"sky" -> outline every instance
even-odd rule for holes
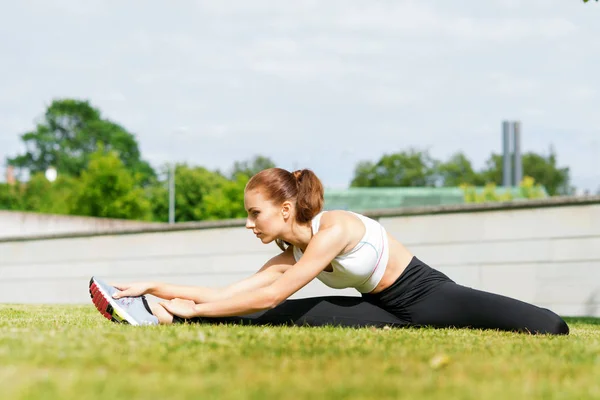
[[[52,100],[66,97],[87,100],[107,118],[120,124],[136,136],[143,157],[156,167],[175,161],[228,171],[235,161],[249,160],[260,153],[286,169],[311,168],[327,187],[347,187],[359,161],[377,161],[383,155],[411,149],[424,150],[442,162],[458,151],[464,152],[477,170],[482,168],[492,152],[502,153],[501,121],[518,119],[522,125],[522,150],[545,154],[554,146],[560,167],[570,167],[572,182],[580,191],[600,189],[600,22],[600,3],[574,0],[465,0],[461,1],[299,0],[285,2],[272,0],[156,1],[20,0],[0,4],[0,171],[4,180],[5,159],[24,152],[20,135],[32,129]]]

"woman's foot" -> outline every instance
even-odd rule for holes
[[[152,313],[154,315],[158,318],[160,324],[172,324],[174,319],[172,314],[167,311],[161,304],[155,303],[148,303]]]
[[[158,318],[153,315],[144,296],[134,297],[126,297],[115,300],[112,296],[118,290],[110,285],[95,277],[92,277],[89,284],[89,290],[93,303],[100,313],[106,318],[114,322],[125,323],[132,325],[155,325],[159,324]]]

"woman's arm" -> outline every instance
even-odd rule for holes
[[[242,292],[258,289],[269,285],[282,275],[288,265],[272,265],[272,266],[238,282],[224,288],[213,288],[193,286],[176,285],[163,283],[158,283],[149,290],[148,293],[160,298],[168,300],[178,298],[192,300],[196,303],[207,303],[221,300]]]
[[[221,289],[204,287],[171,284],[165,283],[157,282],[152,284],[152,285],[146,293],[153,295],[162,299],[170,300],[176,298],[191,300],[195,302],[210,301],[208,300],[215,297]],[[126,292],[120,296],[127,296]]]
[[[258,272],[251,276],[224,288],[212,288],[182,285],[177,285],[162,283],[147,283],[147,290],[143,294],[147,293],[163,299],[169,300],[177,298],[192,300],[196,303],[202,303],[218,301],[246,291],[250,291],[264,287],[269,285],[279,278],[285,271],[295,263],[291,247],[284,252],[270,259]],[[119,293],[119,297],[139,294],[129,294],[126,288],[123,292]],[[118,287],[125,285],[116,285]]]
[[[251,291],[240,292],[228,298],[211,302],[199,304],[193,306],[177,301],[160,303],[167,311],[184,318],[190,318],[198,316],[214,317],[219,316],[230,316],[243,315],[275,307],[291,295],[307,284],[329,265],[331,261],[344,249],[348,241],[346,232],[339,226],[334,226],[322,229],[312,238],[301,260],[282,273],[280,277],[267,286]]]

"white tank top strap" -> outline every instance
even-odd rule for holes
[[[322,211],[315,215],[311,221],[311,227],[313,235],[315,235],[319,230],[320,226],[320,222],[322,215],[327,211]],[[303,254],[302,250],[294,246],[293,247],[292,252],[297,263],[299,261]]]
[[[323,271],[316,277],[325,284],[334,288],[340,288],[353,287],[363,293],[369,292],[375,288],[383,276],[386,268],[389,256],[389,250],[386,230],[379,222],[357,213],[351,212],[363,222],[365,229],[364,237],[352,250],[336,257],[331,263],[333,268],[332,272]],[[322,211],[312,219],[311,224],[313,235],[319,231],[321,218],[326,211]],[[298,262],[304,253],[294,246],[293,251],[294,257]]]
[[[313,235],[317,233],[319,230],[320,226],[320,222],[321,218],[326,212],[327,211],[322,211],[313,217],[313,218],[311,222],[312,231]]]

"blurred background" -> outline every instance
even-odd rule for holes
[[[582,208],[514,216],[513,211],[459,222],[474,227],[463,237],[439,223],[458,229],[456,220],[419,221],[441,237],[413,236],[398,227],[398,235],[437,261],[440,268],[455,266],[438,246],[449,240],[466,242],[544,240],[547,246],[535,260],[514,256],[533,252],[525,242],[506,260],[497,249],[472,259],[473,285],[494,289],[475,276],[490,263],[525,263],[536,273],[538,266],[564,262],[567,256],[594,270],[600,266],[596,227],[600,189],[600,76],[596,73],[600,58],[598,2],[548,0],[432,1],[238,1],[117,1],[28,0],[0,5],[0,262],[4,268],[0,287],[13,288],[16,282],[35,286],[50,278],[59,283],[47,295],[54,301],[80,301],[85,278],[99,272],[126,277],[153,276],[191,281],[199,266],[214,265],[215,282],[228,282],[228,277],[217,272],[221,262],[241,274],[258,269],[263,259],[275,250],[259,250],[254,243],[236,250],[240,255],[257,254],[250,265],[237,270],[225,251],[203,254],[196,239],[179,237],[189,248],[169,236],[188,228],[200,236],[209,225],[184,225],[244,218],[243,189],[250,176],[266,167],[311,168],[325,183],[325,209],[344,209],[381,215],[387,209],[400,218],[405,208],[464,206],[467,213],[471,203],[518,204],[545,201],[560,205],[589,204]],[[151,246],[171,249],[153,259],[147,247],[128,244],[129,253],[121,253],[100,234],[122,236],[122,229],[152,232]],[[213,226],[212,237],[234,239],[243,221]],[[581,237],[590,239],[581,251],[581,240],[559,257],[552,241]],[[590,287],[584,300],[596,305],[595,288]],[[514,295],[535,302],[536,296],[515,291]],[[69,239],[51,241],[47,235],[71,235]],[[142,267],[151,258],[158,270]],[[141,263],[138,269],[130,267],[133,259]],[[86,246],[99,250],[93,258]]]
[[[59,0],[5,3],[0,14],[0,53],[3,59],[0,77],[0,147],[1,171],[0,208],[168,222],[168,173],[174,166],[177,195],[176,222],[244,216],[239,193],[247,176],[267,166],[313,169],[331,192],[330,207],[353,207],[338,201],[349,187],[459,187],[462,183],[479,187],[492,183],[502,187],[503,121],[520,122],[521,177],[531,176],[547,195],[595,194],[600,191],[600,114],[596,112],[600,87],[600,77],[595,72],[600,62],[598,7],[592,3],[537,0],[522,2],[508,0],[448,2],[384,1],[300,1],[289,3],[266,1],[184,1],[171,4],[156,1],[96,2]],[[43,178],[50,167],[57,171],[54,183]],[[97,185],[109,185],[118,180],[118,191]],[[422,193],[450,193],[430,190]]]

